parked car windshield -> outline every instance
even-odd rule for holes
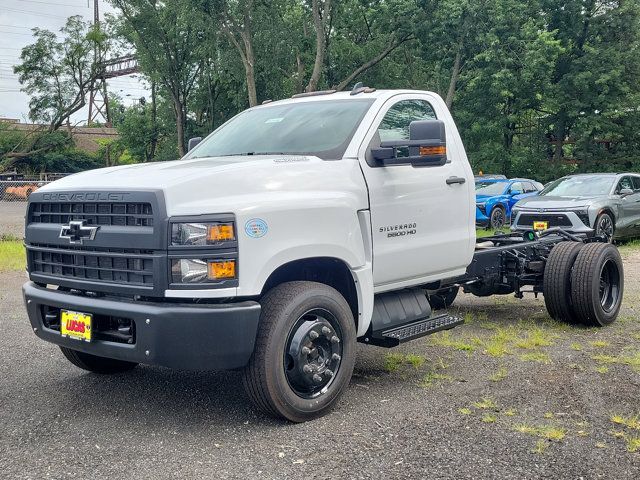
[[[611,176],[605,175],[601,176],[580,176],[564,177],[553,182],[544,189],[539,195],[567,197],[588,196],[608,195],[612,188],[615,180],[615,176]]]
[[[477,182],[476,185],[476,194],[479,195],[490,195],[490,196],[503,194],[508,183],[506,182]]]
[[[373,98],[372,99],[343,100],[299,102],[254,108],[241,113],[215,131],[184,158],[271,154],[298,154],[313,155],[323,159],[341,159],[358,125],[373,102]]]

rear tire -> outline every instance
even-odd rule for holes
[[[573,307],[571,293],[571,273],[579,253],[585,244],[577,242],[560,242],[551,250],[545,266],[543,284],[544,298],[546,307],[549,314],[553,319],[570,323],[577,323],[576,314]]]
[[[579,321],[585,325],[601,327],[611,324],[617,317],[621,305],[624,289],[623,263],[617,248],[611,244],[603,243],[592,243],[585,246],[580,252],[576,260],[571,277],[571,294],[575,312]]]
[[[506,223],[506,213],[504,208],[500,204],[499,206],[494,207],[490,214],[489,227],[495,230],[501,229]]]
[[[438,291],[434,293],[428,295],[428,300],[433,310],[440,310],[445,309],[452,305],[459,291],[459,287],[455,286],[445,290]]]
[[[103,374],[111,374],[125,372],[137,367],[137,363],[130,362],[92,355],[60,346],[63,355],[74,365],[80,368],[94,373]]]
[[[254,351],[248,364],[243,371],[243,384],[248,395],[257,407],[269,414],[295,422],[304,422],[324,415],[334,407],[349,384],[354,367],[356,334],[354,317],[348,303],[338,291],[324,284],[305,281],[286,282],[273,288],[261,300],[262,311]]]

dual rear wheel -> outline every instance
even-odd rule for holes
[[[619,252],[613,245],[606,243],[597,243],[561,242],[552,249],[545,267],[543,288],[546,307],[551,317],[559,321],[590,326],[606,326],[614,321],[620,309],[624,287],[623,266]]]

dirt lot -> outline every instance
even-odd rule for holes
[[[24,234],[25,215],[27,202],[10,202],[0,201],[0,238],[4,235],[9,235],[18,238],[23,238]]]
[[[543,299],[500,297],[480,299],[462,295],[454,305],[468,324],[452,331],[415,341],[396,351],[362,346],[351,387],[335,412],[310,424],[294,425],[270,419],[254,410],[242,390],[238,372],[188,373],[143,366],[127,374],[108,377],[85,373],[68,364],[56,347],[37,340],[30,330],[19,293],[25,274],[1,273],[0,308],[3,314],[0,348],[0,478],[363,478],[638,479],[640,468],[640,250],[623,249],[626,272],[625,302],[618,322],[606,329],[574,328],[550,321],[545,312]]]

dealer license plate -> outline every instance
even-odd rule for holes
[[[64,336],[75,339],[87,341],[87,342],[91,341],[92,335],[92,315],[84,313],[71,311],[61,310],[61,334]]]
[[[533,230],[538,231],[540,231],[548,229],[548,221],[535,221],[533,224]]]

